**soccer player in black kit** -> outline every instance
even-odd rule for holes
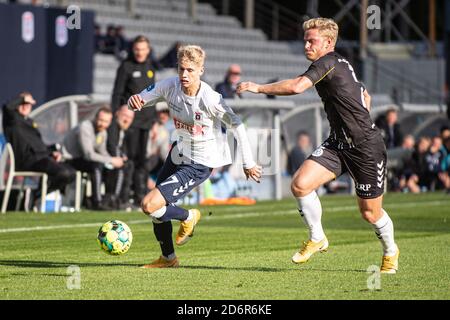
[[[324,18],[314,18],[303,23],[305,48],[305,55],[312,63],[307,71],[296,78],[263,85],[245,81],[237,86],[237,93],[246,91],[271,95],[289,95],[300,94],[314,85],[323,102],[330,125],[330,135],[326,140],[302,165],[295,174],[292,181],[291,189],[298,202],[300,214],[309,230],[310,238],[292,258],[293,263],[305,263],[316,252],[327,251],[328,241],[321,224],[322,207],[315,190],[320,186],[336,178],[345,172],[349,173],[355,182],[358,205],[363,218],[372,225],[383,248],[383,256],[380,272],[392,274],[398,270],[399,249],[394,240],[394,229],[392,221],[387,213],[382,207],[386,160],[386,151],[382,136],[370,118],[370,97],[367,91],[357,78],[352,67],[347,60],[334,51],[335,45],[338,35],[338,26],[333,20]]]

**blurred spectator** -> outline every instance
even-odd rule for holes
[[[170,112],[166,102],[159,102],[156,104],[157,118],[159,123],[167,130],[169,137],[170,142],[172,142],[176,140],[177,139],[173,136],[175,129],[175,125],[170,116]]]
[[[296,145],[295,146],[290,153],[288,157],[288,162],[287,169],[289,173],[292,177],[301,165],[306,159],[312,151],[312,147],[311,140],[309,134],[305,131],[300,131],[297,135]]]
[[[95,51],[98,53],[111,54],[115,55],[117,59],[121,61],[127,58],[129,53],[130,47],[129,42],[124,35],[124,27],[120,26],[108,25],[106,35],[102,35],[100,26],[96,24],[95,27],[94,39]]]
[[[441,178],[442,166],[442,161],[444,160],[445,156],[441,149],[442,145],[442,140],[440,136],[434,136],[431,141],[431,145],[428,151],[425,156],[425,160],[427,165],[428,172],[426,181],[426,185],[429,191],[435,191],[436,189],[440,189],[443,187],[444,183]]]
[[[440,135],[442,142],[441,153],[443,154],[443,158],[441,162],[441,172],[439,175],[439,179],[443,182],[444,186],[448,193],[450,193],[450,174],[449,176],[450,170],[450,126],[443,125],[440,131]]]
[[[404,176],[402,177],[400,185],[405,191],[408,190],[414,193],[418,193],[427,188],[427,184],[428,180],[427,178],[428,170],[426,160],[426,155],[430,146],[431,142],[428,137],[421,137],[416,145],[413,153],[411,158],[405,165],[403,172]]]
[[[443,172],[447,171],[445,163],[448,155],[449,155],[449,150],[446,146],[446,142],[450,137],[450,127],[449,127],[445,125],[441,127],[440,132],[440,137],[442,141],[441,152],[443,155],[443,159],[441,163],[442,169]]]
[[[129,109],[127,105],[122,105],[115,113],[112,123],[108,128],[107,143],[107,151],[112,156],[124,159],[124,166],[114,170],[105,170],[105,202],[109,204],[109,206],[115,209],[125,209],[129,206],[130,189],[132,181],[133,167],[133,162],[127,160],[127,154],[126,145],[124,141],[125,134],[134,120],[135,112]]]
[[[3,107],[3,128],[7,141],[11,143],[14,152],[15,160],[15,166],[17,171],[31,171],[44,172],[48,174],[48,191],[50,192],[58,189],[63,192],[66,185],[72,182],[75,178],[75,171],[68,165],[61,162],[62,158],[61,153],[54,147],[49,147],[44,144],[36,123],[28,117],[32,110],[32,106],[36,103],[30,92],[23,92],[16,98]],[[36,196],[39,197],[40,187]]]
[[[450,137],[450,127],[445,125],[441,127],[440,132],[440,136],[443,142],[448,138]]]
[[[234,99],[236,95],[240,98],[242,98],[242,95],[236,93],[236,85],[240,82],[241,76],[241,67],[237,64],[231,64],[228,69],[224,81],[216,85],[215,90],[222,95],[223,99]]]
[[[108,25],[107,28],[106,34],[104,37],[104,47],[102,53],[109,54],[115,54],[117,49],[118,43],[118,41],[116,35],[116,27],[113,25]]]
[[[64,139],[63,146],[63,156],[71,166],[77,170],[89,173],[92,184],[92,203],[87,206],[96,210],[110,210],[111,208],[102,202],[101,188],[103,177],[103,169],[111,169],[123,167],[124,161],[122,157],[111,156],[107,150],[107,130],[111,123],[112,119],[112,112],[107,106],[103,106],[97,112],[94,120],[86,120],[80,123],[79,125],[68,132]]]
[[[376,122],[377,127],[380,129],[382,135],[385,142],[386,148],[389,149],[397,147],[401,145],[403,137],[398,120],[398,114],[396,109],[392,108],[386,112],[385,116],[379,117]]]
[[[117,71],[112,98],[112,107],[114,111],[120,106],[127,103],[128,98],[132,95],[140,92],[147,87],[155,83],[155,76],[156,68],[150,56],[151,48],[149,39],[141,35],[135,38],[132,44],[132,55],[122,62]],[[127,145],[128,159],[133,162],[134,167],[133,178],[133,191],[135,203],[139,204],[147,192],[146,179],[148,172],[145,165],[146,161],[146,148],[149,137],[149,132],[156,120],[156,113],[155,108],[145,108],[136,114],[130,129],[126,131],[125,142]]]
[[[444,158],[441,163],[441,167],[442,171],[440,175],[440,178],[443,182],[447,193],[450,193],[450,137],[448,137],[443,141],[443,145],[445,150],[444,154]]]
[[[149,178],[147,182],[147,186],[150,190],[154,188],[156,182],[156,178],[163,164],[169,153],[171,144],[170,143],[170,138],[168,130],[159,122],[155,122],[150,132],[149,139],[147,144],[146,157],[146,171],[148,172]]]
[[[415,140],[412,135],[406,135],[403,139],[401,147],[389,149],[388,153],[387,178],[388,182],[389,190],[396,191],[401,191],[406,185],[405,179],[402,179],[407,172],[409,176],[410,174],[408,170],[411,170],[408,167],[406,173],[404,172],[407,165],[409,165],[411,161],[412,153],[414,152]]]
[[[124,33],[124,27],[122,26],[117,26],[116,29],[116,44],[115,53],[116,57],[120,60],[124,60],[128,57],[128,53],[130,48],[130,44],[128,40],[125,38]]]
[[[98,53],[103,53],[105,48],[105,38],[102,34],[101,31],[101,27],[97,24],[95,24],[94,29],[94,44],[95,52]]]
[[[177,64],[178,60],[177,55],[178,50],[182,43],[178,41],[174,43],[174,44],[165,54],[162,58],[159,59],[159,62],[163,68],[172,68],[177,69]]]
[[[401,147],[404,149],[409,150],[413,150],[415,145],[415,141],[414,136],[413,136],[409,134],[403,138],[403,141]]]

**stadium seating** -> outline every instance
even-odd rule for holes
[[[268,41],[262,31],[257,29],[244,29],[236,18],[228,16],[219,16],[210,4],[198,3],[198,14],[196,22],[192,22],[188,15],[186,1],[179,0],[167,1],[159,0],[145,1],[137,0],[136,4],[138,16],[130,17],[126,11],[126,0],[100,0],[95,2],[84,0],[75,0],[70,2],[84,9],[96,11],[96,22],[101,26],[104,33],[106,26],[111,24],[124,26],[125,34],[130,39],[139,34],[145,34],[150,38],[152,46],[157,57],[162,55],[177,41],[201,45],[207,51],[206,74],[205,80],[213,86],[223,80],[227,67],[232,63],[237,63],[241,65],[243,70],[243,79],[264,83],[275,77],[282,78],[287,78],[295,76],[304,71],[309,64],[304,56],[292,53],[288,44],[283,42]],[[108,101],[112,91],[115,75],[119,62],[112,55],[97,54],[95,58],[94,83],[94,93]],[[316,93],[312,92],[304,96],[309,100],[320,101]],[[166,72],[157,75],[158,79],[173,75],[173,72]],[[57,0],[50,0],[50,4],[56,5]],[[257,96],[249,94],[254,98],[266,98],[263,96]]]
[[[284,79],[294,77],[305,71],[310,63],[301,52],[294,50],[289,42],[275,41],[269,41],[263,32],[258,29],[245,29],[235,17],[218,15],[212,5],[205,3],[197,3],[197,18],[194,23],[188,15],[188,1],[180,0],[154,0],[150,1],[136,0],[136,12],[134,16],[130,16],[126,7],[127,0],[99,0],[94,2],[87,0],[74,0],[70,3],[79,6],[83,9],[96,11],[96,23],[101,26],[103,33],[108,25],[120,25],[124,27],[126,37],[131,39],[137,35],[143,34],[149,37],[156,57],[160,57],[177,41],[200,45],[207,51],[206,71],[204,80],[214,87],[216,83],[222,82],[228,66],[232,63],[240,64],[243,71],[242,80],[249,80],[260,83],[266,83],[275,79]],[[119,64],[118,60],[112,55],[96,54],[94,62],[94,85],[93,92],[98,99],[106,101],[110,100],[117,68]],[[318,103],[320,99],[314,90],[310,90],[301,95],[286,97],[276,97],[281,100],[293,100],[300,104]],[[393,103],[388,95],[373,95],[372,105],[383,105]],[[166,70],[157,74],[157,81],[176,74],[174,70]],[[256,95],[249,93],[244,93],[244,98],[265,99],[265,95]],[[50,4],[56,5],[58,0],[49,0]]]

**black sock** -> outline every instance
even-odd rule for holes
[[[169,221],[165,222],[159,223],[153,223],[154,233],[156,237],[160,244],[161,249],[163,257],[168,257],[175,252],[173,243],[172,234],[172,223]]]

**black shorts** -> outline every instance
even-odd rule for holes
[[[319,147],[308,158],[318,163],[335,174],[337,178],[344,173],[348,172],[355,182],[356,193],[360,198],[369,199],[378,197],[382,195],[384,190],[387,156],[384,142],[380,134],[376,134],[354,148],[348,149],[338,149],[338,144],[328,139]]]

